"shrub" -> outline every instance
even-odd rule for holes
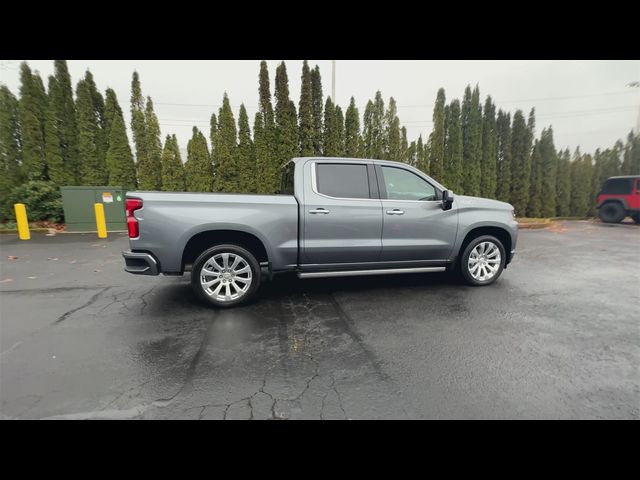
[[[38,221],[64,222],[64,215],[61,194],[59,188],[51,182],[41,181],[29,181],[13,188],[8,196],[7,200],[4,204],[4,216],[15,221],[15,212],[13,206],[16,203],[23,203],[26,207],[29,222]]]

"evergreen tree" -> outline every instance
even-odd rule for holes
[[[385,156],[385,136],[384,115],[385,113],[384,102],[380,91],[377,91],[373,105],[372,119],[373,141],[371,158],[378,159],[383,159]]]
[[[476,85],[472,93],[469,85],[467,86],[462,105],[461,117],[463,137],[463,190],[466,195],[476,196],[480,195],[480,183],[481,171],[480,167],[482,126],[482,115],[479,96],[479,90]]]
[[[517,110],[513,117],[513,122],[511,132],[511,169],[512,176],[510,202],[519,216],[525,216],[528,202],[530,184],[531,162],[531,139],[522,110]]]
[[[215,153],[215,140],[217,136],[217,118],[214,112],[211,116],[210,119],[210,150],[212,159],[215,158],[214,151]]]
[[[366,157],[365,148],[365,144],[362,135],[358,135],[358,145],[357,158],[364,158]]]
[[[114,186],[121,186],[126,190],[132,190],[136,188],[136,172],[133,157],[127,136],[125,124],[122,112],[118,106],[114,111],[114,115],[109,127],[108,149],[106,157],[106,161],[108,172],[108,184]],[[115,104],[117,107],[117,101],[114,97]]]
[[[275,146],[276,156],[275,169],[271,191],[278,191],[280,182],[280,170],[282,166],[293,158],[299,156],[299,144],[296,109],[294,103],[290,100],[289,95],[288,77],[285,63],[283,62],[276,68],[275,89],[275,97],[276,101],[275,112]]]
[[[417,142],[416,153],[416,167],[424,173],[428,173],[428,162],[424,144],[423,145],[422,135],[420,134]]]
[[[238,128],[238,146],[237,150],[238,192],[256,192],[255,181],[256,174],[255,169],[255,149],[251,137],[251,132],[249,124],[249,120],[245,106],[241,104],[239,113]]]
[[[556,214],[556,201],[557,197],[556,186],[556,177],[558,160],[557,154],[553,140],[553,129],[550,127],[543,130],[540,137],[540,151],[542,166],[541,215],[544,217],[554,217]]]
[[[213,172],[214,178],[214,184],[215,182],[216,168],[217,160],[215,144],[217,136],[217,118],[215,114],[216,113],[212,113],[210,120],[210,130],[209,134],[210,144],[210,158],[212,165]]]
[[[346,111],[345,126],[345,156],[353,158],[358,158],[359,154],[360,132],[359,113],[353,97],[351,97],[349,106]]]
[[[531,157],[530,193],[529,194],[526,215],[531,218],[538,218],[541,216],[542,200],[542,172],[543,168],[539,142],[536,139]]]
[[[45,117],[45,153],[47,164],[47,170],[49,178],[56,186],[59,186],[71,184],[75,178],[69,180],[68,174],[63,157],[61,134],[61,118],[59,115],[59,107],[62,101],[62,96],[59,84],[54,76],[49,76],[48,83],[48,99]]]
[[[177,142],[175,135],[167,135],[165,141],[162,157],[162,186],[164,191],[185,191],[185,174]]]
[[[226,192],[238,192],[240,187],[239,171],[237,162],[238,158],[237,151],[237,133],[235,121],[227,94],[225,92],[222,106],[219,110],[217,135],[215,144],[217,157],[216,174],[214,187],[215,191]]]
[[[623,161],[620,170],[621,175],[636,175],[640,174],[640,135],[634,136],[634,132],[632,130],[627,137],[627,141],[624,148]]]
[[[462,193],[462,157],[463,153],[462,132],[460,113],[461,113],[459,100],[455,99],[451,103],[448,109],[448,121],[446,129],[445,153],[444,158],[444,169],[443,184],[456,193]]]
[[[112,126],[113,122],[117,116],[123,117],[123,113],[121,108],[118,102],[116,94],[114,90],[108,87],[106,91],[105,107],[104,111],[105,121],[105,136],[107,140],[107,151],[109,147],[109,140]]]
[[[497,137],[496,141],[497,159],[497,183],[496,196],[498,200],[505,202],[509,202],[511,197],[511,123],[510,114],[499,110],[496,123]]]
[[[400,155],[400,161],[405,163],[410,164],[409,149],[406,126],[401,128]]]
[[[162,150],[160,126],[156,115],[154,111],[152,99],[147,97],[144,119],[145,123],[144,130],[144,140],[146,143],[144,150],[145,154],[139,162],[137,171],[139,188],[143,190],[161,190],[162,186],[162,173],[161,164]]]
[[[107,150],[106,159],[106,163],[108,174],[108,184],[114,186],[122,186],[127,190],[132,190],[137,187],[136,172],[134,160],[129,143],[122,109],[119,104],[115,91],[110,88],[106,90],[104,113]]]
[[[373,103],[370,99],[366,105],[363,120],[363,141],[365,149],[365,156],[369,158],[373,158],[374,139],[373,134],[373,110],[374,108]]]
[[[590,208],[591,180],[592,172],[591,159],[586,155],[581,155],[579,148],[576,148],[570,167],[571,182],[570,207],[570,215],[580,217],[586,216]]]
[[[322,155],[323,121],[323,98],[321,78],[319,67],[316,65],[313,71],[311,71],[312,97],[313,136],[314,155]]]
[[[146,125],[144,111],[144,99],[142,95],[141,87],[138,73],[134,70],[131,87],[131,127],[135,148],[136,165],[139,170],[141,164],[144,165],[147,159]]]
[[[430,136],[430,145],[431,143],[429,166],[431,177],[443,183],[445,174],[444,169],[445,143],[445,91],[441,87],[438,91],[433,113],[433,130]]]
[[[412,141],[409,146],[408,148],[407,159],[407,163],[412,166],[416,167],[416,154],[417,146],[416,141]]]
[[[556,179],[556,195],[557,199],[556,210],[556,215],[562,217],[570,215],[571,189],[571,173],[570,171],[571,155],[568,149],[566,149],[560,154],[558,154],[557,161],[558,161]]]
[[[307,61],[304,60],[301,79],[301,90],[298,115],[299,119],[299,133],[300,155],[304,157],[315,155],[314,138],[313,107],[312,78],[310,70]]]
[[[54,60],[54,73],[60,93],[59,99],[54,106],[59,124],[59,134],[61,142],[62,156],[66,171],[66,185],[77,185],[79,178],[79,173],[80,161],[78,147],[78,140],[77,117],[75,105],[73,98],[73,91],[71,78],[68,69],[66,60]]]
[[[27,63],[23,62],[20,68],[20,99],[18,104],[19,122],[21,130],[23,171],[29,180],[47,180],[44,128],[46,105],[46,94],[39,75],[33,73]]]
[[[0,85],[0,221],[4,221],[5,213],[7,209],[6,201],[12,188],[21,183],[23,179],[21,167],[22,159],[22,145],[19,121],[19,112],[18,101],[6,85]]]
[[[324,110],[323,149],[324,147],[323,154],[326,157],[335,157],[340,156],[339,137],[336,112],[331,97],[327,97]]]
[[[256,161],[256,170],[258,173],[256,180],[256,191],[259,193],[275,193],[279,188],[280,179],[278,165],[278,160],[275,142],[275,130],[274,113],[271,101],[270,85],[266,61],[262,61],[260,69],[259,82],[260,109],[256,116],[254,127],[254,138]]]
[[[108,174],[106,166],[106,155],[103,157],[101,148],[103,148],[101,128],[98,121],[91,85],[86,78],[79,81],[76,88],[76,101],[78,133],[79,133],[78,141],[80,164],[80,183],[83,185],[105,185],[108,181]]]
[[[345,146],[345,121],[343,113],[341,107],[338,105],[336,105],[334,110],[335,118],[336,137],[337,143],[337,148],[338,156],[344,156]]]
[[[260,112],[256,112],[254,119],[253,132],[253,138],[255,161],[255,172],[254,181],[255,191],[258,193],[265,193],[265,183],[264,179],[265,173],[261,168],[266,164],[265,159],[268,153],[268,149],[269,147],[266,140],[264,130],[264,120],[263,116]]]
[[[107,139],[105,134],[106,130],[105,109],[105,104],[103,96],[98,90],[91,72],[88,69],[85,74],[85,81],[89,90],[91,95],[91,99],[98,128],[95,135],[95,139],[96,151],[98,156],[98,160],[101,165],[106,165]]]
[[[401,160],[400,140],[400,131],[399,120],[397,114],[397,108],[395,99],[391,97],[383,120],[384,124],[383,149],[383,158],[388,160],[399,161]]]
[[[487,96],[484,108],[484,112],[482,130],[482,146],[481,169],[481,196],[488,198],[496,198],[497,178],[496,124],[495,109],[495,105],[492,101],[491,97]]]
[[[209,192],[213,191],[213,171],[206,139],[202,133],[194,126],[192,137],[188,142],[187,151],[187,160],[184,167],[185,173],[185,182],[186,190],[190,192]]]

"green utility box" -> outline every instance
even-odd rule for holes
[[[64,186],[60,187],[67,231],[78,232],[97,231],[94,203],[103,203],[108,231],[126,231],[125,196],[126,191],[122,187],[106,186]]]

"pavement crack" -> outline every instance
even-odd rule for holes
[[[98,299],[102,294],[111,289],[111,287],[107,287],[102,289],[91,297],[88,302],[80,306],[70,310],[66,312],[60,316],[54,321],[52,325],[57,325],[65,320],[74,313],[88,307],[98,300]]]
[[[143,304],[141,309],[139,313],[141,315],[143,315],[145,309],[147,308],[148,304],[145,298],[145,296],[151,294],[156,287],[155,284],[149,291],[145,293],[140,296],[140,300],[141,300]]]

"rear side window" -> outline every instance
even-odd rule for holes
[[[295,162],[288,162],[284,167],[283,174],[281,180],[281,185],[279,193],[285,195],[294,195],[294,182]]]
[[[601,194],[630,194],[632,187],[632,179],[626,179],[611,179],[605,182]]]
[[[346,198],[370,198],[369,189],[369,182],[366,164],[338,164],[320,163],[316,165],[316,184],[318,193],[333,197]]]

